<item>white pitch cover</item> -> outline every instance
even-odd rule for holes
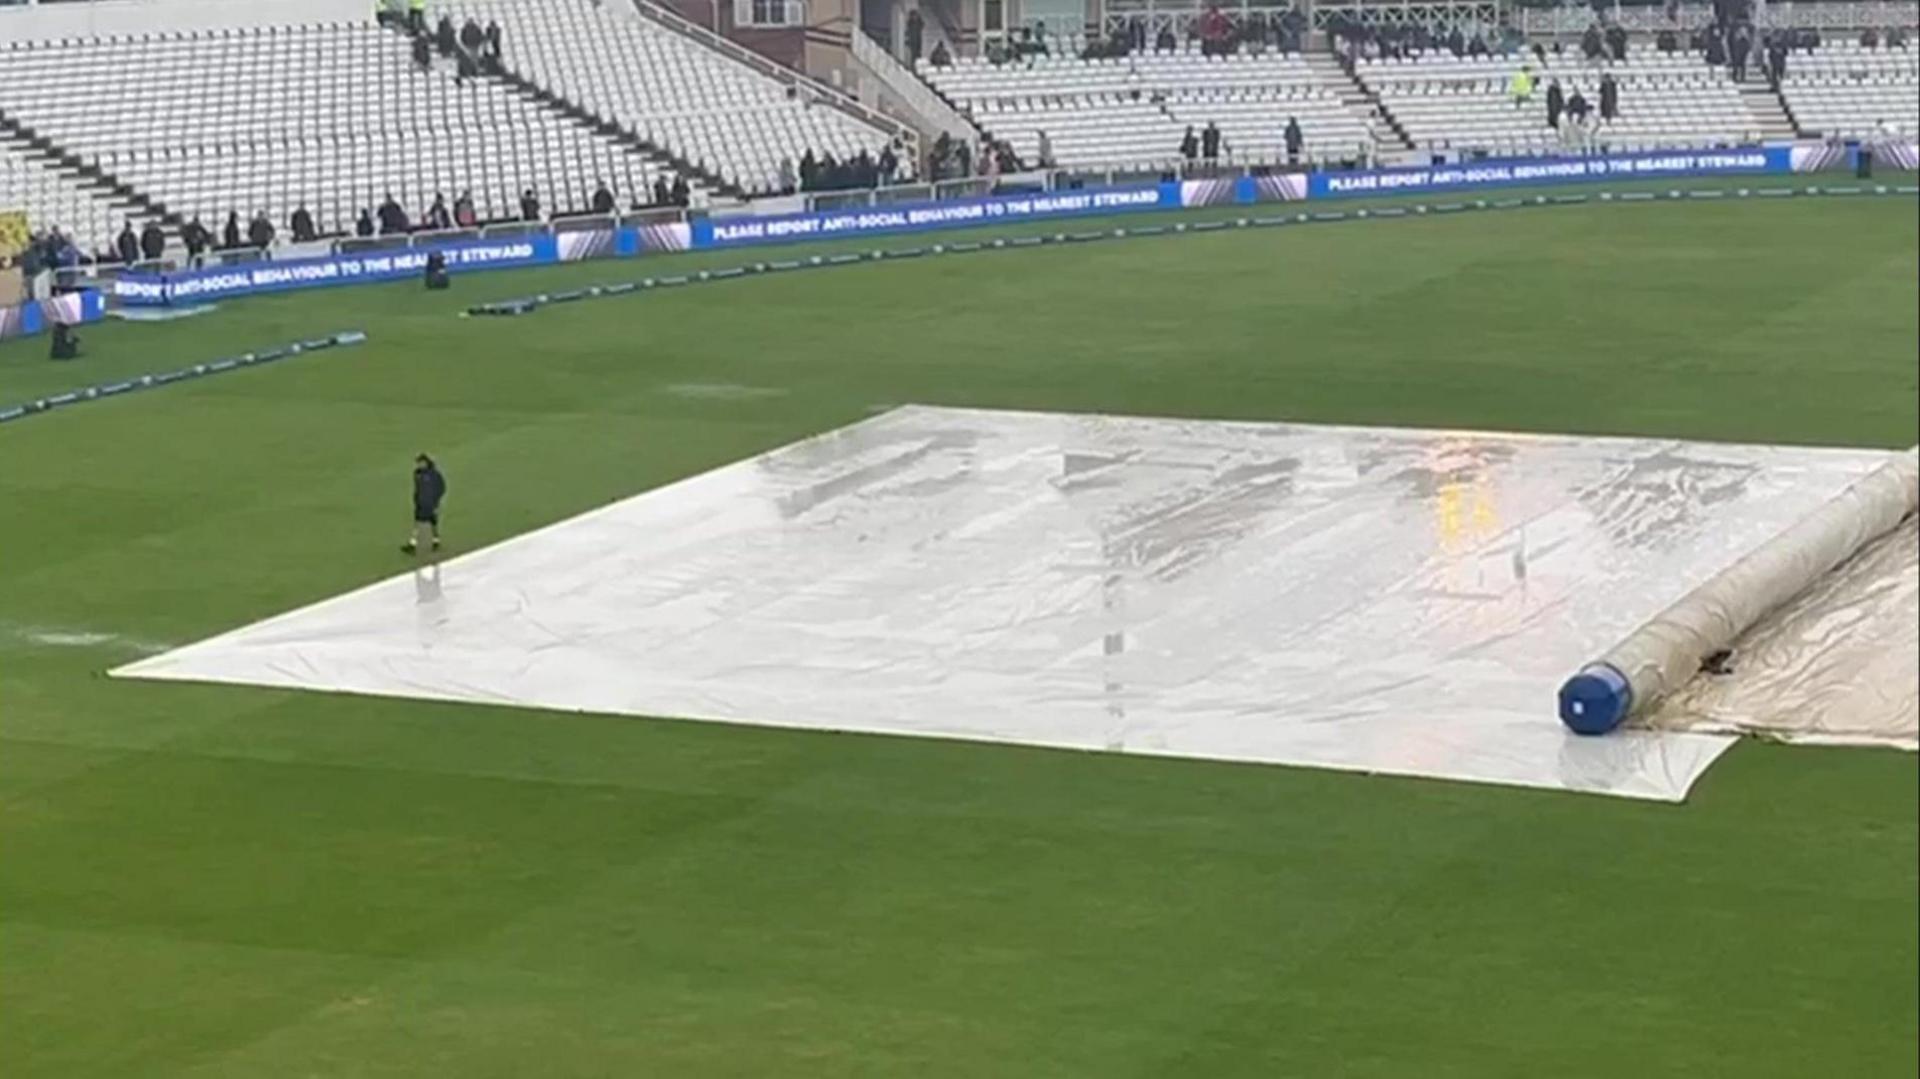
[[[1568,672],[1888,458],[1885,452],[906,407],[113,672],[116,676],[214,682],[1354,770],[1678,801],[1732,739],[1716,734],[1637,730],[1591,739],[1567,733],[1556,716],[1555,693]]]

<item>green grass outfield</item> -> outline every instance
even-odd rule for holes
[[[0,1066],[8,1079],[128,1076],[1170,1076],[1913,1076],[1920,1036],[1915,757],[1890,752],[1737,746],[1681,805],[1295,770],[104,679],[104,668],[399,572],[411,454],[433,449],[449,469],[451,543],[470,549],[903,402],[1887,446],[1916,441],[1916,213],[1910,198],[1585,206],[1151,239],[837,268],[582,303],[509,320],[454,317],[476,300],[658,272],[614,263],[461,278],[450,295],[401,284],[237,302],[199,320],[94,328],[79,366],[46,364],[43,340],[0,347],[0,402],[351,327],[370,342],[0,426]],[[731,265],[756,256],[729,252],[659,263]]]

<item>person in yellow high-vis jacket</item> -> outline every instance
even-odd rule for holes
[[[1534,87],[1534,79],[1529,67],[1524,65],[1512,75],[1510,82],[1510,92],[1516,106],[1523,106],[1530,100]]]

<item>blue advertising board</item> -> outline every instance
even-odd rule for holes
[[[719,248],[852,236],[990,225],[1012,221],[1179,208],[1182,204],[1179,183],[1162,183],[998,196],[892,207],[878,206],[834,211],[700,220],[693,223],[691,239],[694,249]]]
[[[1793,172],[1791,147],[1782,146],[1738,149],[1647,152],[1552,158],[1493,159],[1450,165],[1310,174],[1306,194],[1308,198],[1376,197],[1394,194],[1421,194],[1513,186],[1621,180]]]
[[[559,261],[559,245],[554,235],[534,235],[432,248],[364,252],[295,260],[273,260],[237,265],[182,270],[160,274],[126,274],[114,281],[115,296],[126,305],[148,305],[206,301],[235,296],[331,285],[362,283],[421,275],[431,249],[444,253],[450,270],[531,266]]]

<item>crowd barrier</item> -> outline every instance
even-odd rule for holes
[[[55,324],[77,325],[100,320],[104,315],[104,296],[93,289],[65,293],[48,299],[27,301],[17,305],[0,307],[0,340],[45,332]]]
[[[1457,164],[1347,171],[1282,173],[1033,192],[1006,192],[982,197],[761,215],[750,214],[648,223],[617,223],[521,236],[415,245],[400,251],[377,250],[159,273],[127,272],[114,281],[114,298],[126,305],[180,304],[308,287],[419,277],[431,252],[444,254],[450,271],[519,267],[658,252],[716,249],[1047,220],[1224,205],[1480,191],[1519,186],[1806,172],[1843,166],[1852,160],[1847,146],[1813,145],[1719,150],[1601,154],[1561,158],[1493,159]],[[1897,160],[1912,160],[1911,147],[1904,147]]]

